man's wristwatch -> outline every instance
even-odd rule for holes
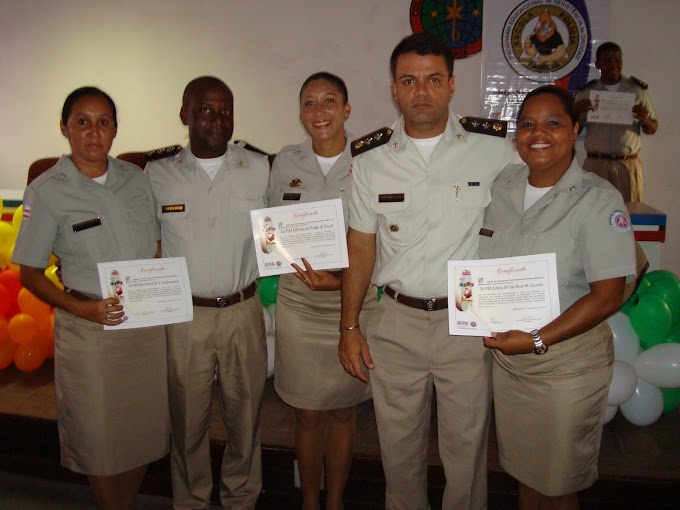
[[[530,332],[534,342],[534,348],[533,350],[534,354],[539,355],[543,354],[548,351],[548,346],[544,344],[540,336],[538,329],[535,329]]]

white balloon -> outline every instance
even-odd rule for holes
[[[643,426],[654,423],[661,415],[663,410],[663,400],[661,392],[658,387],[651,385],[638,378],[638,384],[634,394],[628,401],[620,405],[621,412],[628,421],[636,425]]]
[[[664,388],[680,388],[680,343],[664,343],[655,345],[641,353],[634,363],[634,368],[639,378],[653,385]]]
[[[273,303],[266,307],[270,314],[271,318],[271,328],[269,333],[273,335],[275,335],[276,317],[276,305],[277,304]]]
[[[605,413],[603,417],[603,424],[606,424],[610,422],[615,416],[618,410],[618,406],[612,406],[610,405],[606,407]]]
[[[267,350],[267,378],[272,376],[274,373],[275,351],[275,339],[274,335],[269,334],[266,336]]]
[[[632,363],[637,357],[640,346],[640,342],[639,338],[633,329],[629,317],[621,312],[617,312],[607,319],[607,320],[613,335],[614,351],[615,359]]]
[[[613,374],[611,383],[609,389],[608,398],[607,402],[609,406],[618,406],[630,399],[635,391],[638,381],[638,377],[633,367],[630,363],[623,361],[614,361],[613,368]]]

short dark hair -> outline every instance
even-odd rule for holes
[[[186,86],[183,93],[182,104],[183,106],[187,104],[191,95],[200,87],[209,86],[215,86],[223,89],[229,92],[229,94],[233,94],[227,85],[219,78],[212,76],[201,76],[190,81]]]
[[[616,43],[609,41],[603,43],[597,48],[596,53],[596,60],[599,60],[601,56],[604,52],[613,51],[617,51],[622,53],[621,47]]]
[[[74,105],[80,98],[84,97],[95,96],[102,97],[107,101],[111,108],[112,112],[114,126],[117,126],[117,110],[114,102],[110,96],[99,88],[91,86],[85,86],[74,90],[66,98],[62,108],[61,119],[62,122],[65,126],[67,123]]]
[[[572,121],[572,125],[575,125],[578,121],[579,117],[575,107],[572,95],[565,89],[552,85],[546,85],[537,88],[528,93],[525,97],[518,111],[517,117],[517,121],[519,121],[523,113],[524,107],[531,98],[544,94],[552,95],[560,100],[566,113],[568,114]]]
[[[347,87],[343,79],[336,75],[322,70],[321,72],[317,72],[309,76],[303,83],[300,89],[299,96],[300,102],[302,99],[303,91],[311,82],[319,80],[325,80],[329,82],[339,89],[343,98],[343,104],[348,103],[348,92]]]
[[[422,32],[413,34],[402,39],[397,45],[393,51],[391,56],[390,63],[392,78],[396,80],[396,72],[397,62],[400,56],[409,53],[415,53],[422,56],[431,55],[442,56],[446,63],[448,71],[449,77],[453,76],[454,60],[452,51],[447,41],[437,35],[427,32]]]

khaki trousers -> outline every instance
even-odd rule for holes
[[[613,184],[621,193],[625,202],[634,201],[642,201],[643,193],[643,179],[642,164],[639,159],[619,160],[610,160],[595,158],[586,158],[583,165],[584,170],[592,172]]]
[[[171,443],[171,471],[174,508],[183,510],[209,507],[213,483],[211,467],[209,432],[213,386],[216,374],[217,389],[223,417],[227,430],[227,442],[221,466],[220,500],[226,509],[253,509],[261,491],[262,479],[259,427],[259,417],[266,375],[267,357],[263,312],[259,299],[255,297],[226,308],[194,307],[194,321],[168,326],[168,342],[170,411],[172,428]]]
[[[386,508],[392,510],[424,510],[428,508],[427,493],[427,459],[432,393],[436,389],[439,450],[446,477],[442,509],[451,510],[485,509],[487,497],[487,446],[491,396],[490,388],[491,354],[484,346],[480,337],[449,336],[448,331],[448,310],[428,312],[404,306],[385,295],[369,321],[367,336],[375,368],[370,374],[383,466],[386,478]]]

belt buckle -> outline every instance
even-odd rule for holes
[[[423,309],[426,311],[434,311],[435,309],[437,298],[434,298],[430,299],[424,300],[423,305]]]
[[[217,307],[218,308],[224,308],[228,306],[228,297],[221,297],[216,299]]]

